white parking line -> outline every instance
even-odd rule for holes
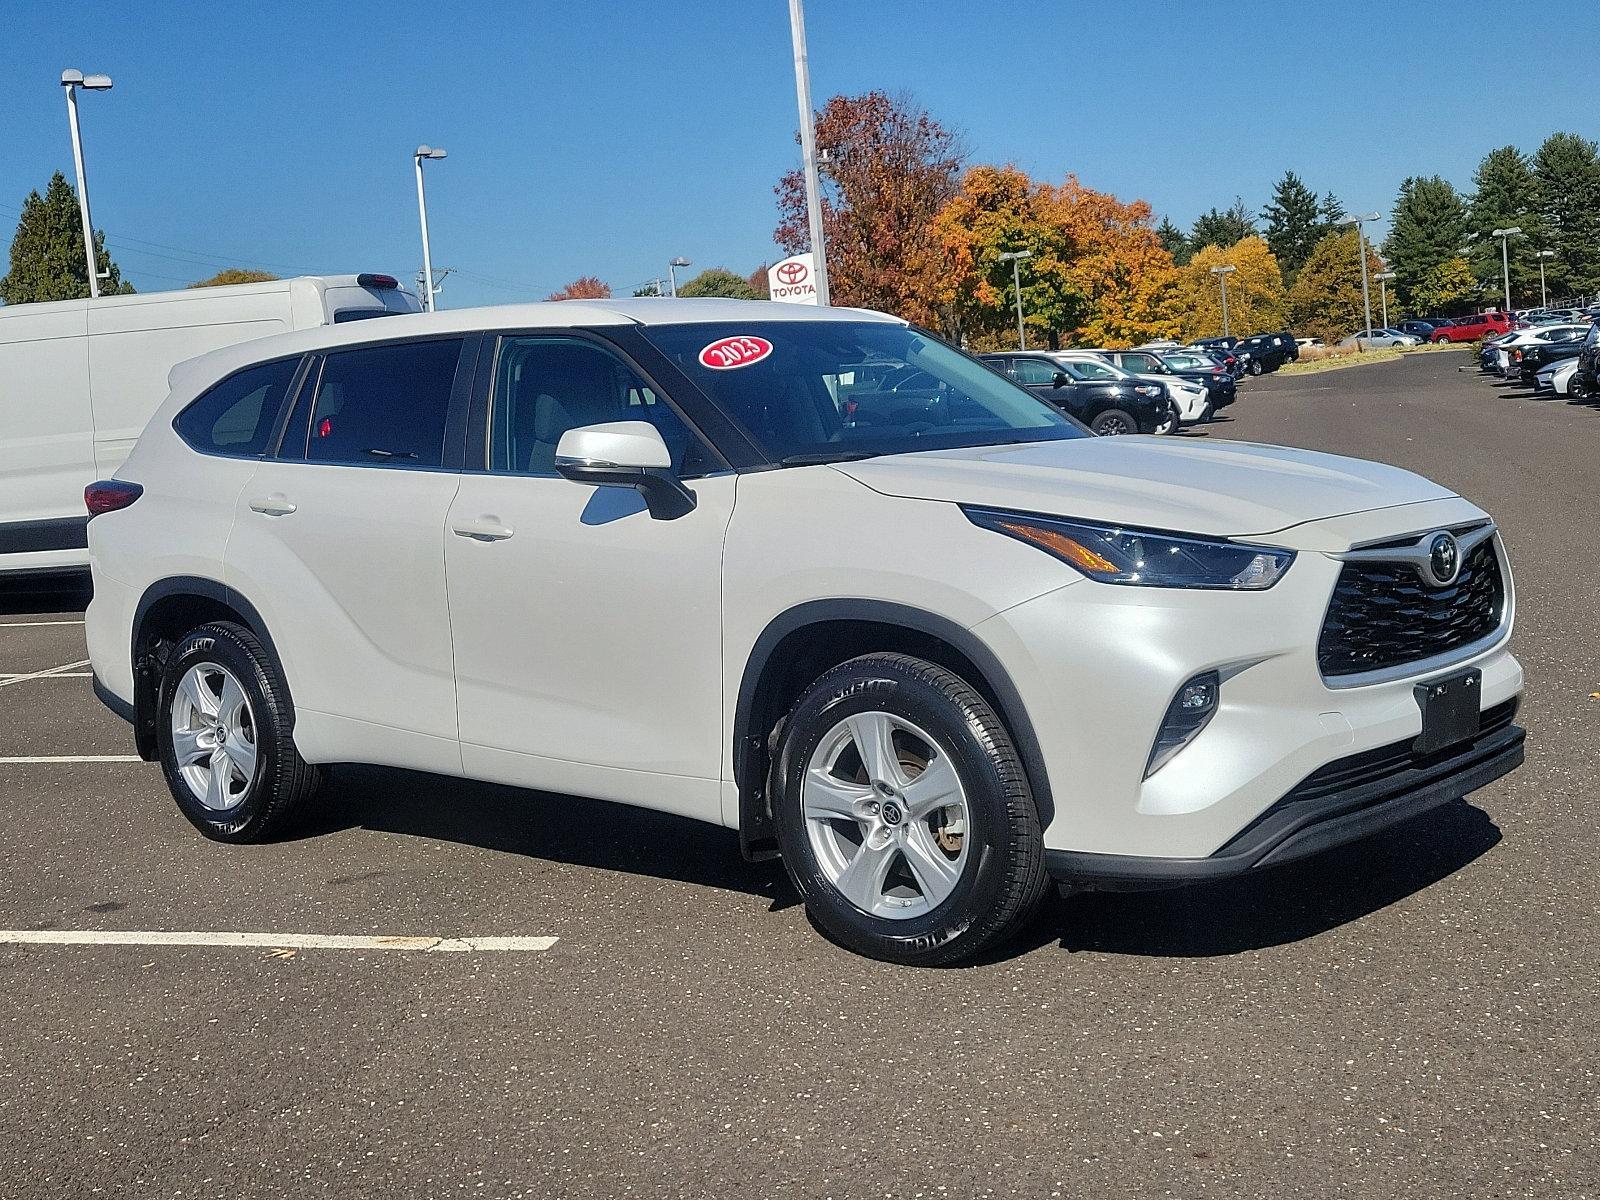
[[[354,950],[387,950],[437,952],[504,951],[542,952],[551,948],[559,938],[552,936],[497,937],[375,936],[259,933],[241,932],[94,931],[23,930],[0,930],[0,944],[71,945],[200,946],[265,949]]]
[[[90,665],[90,660],[83,660],[35,672],[23,674],[13,674],[8,678],[0,679],[0,687],[4,687],[27,681],[56,675]]]
[[[61,755],[59,756],[14,756],[0,757],[0,765],[13,764],[45,764],[68,763],[109,762],[143,762],[137,755]]]
[[[56,626],[82,626],[85,622],[81,620],[52,620],[48,621],[0,622],[0,629],[10,628]]]
[[[13,672],[0,672],[0,681],[10,680],[20,682],[35,679],[76,678],[92,678],[92,672],[72,671],[72,672],[58,670],[43,674],[33,673],[29,674]]]

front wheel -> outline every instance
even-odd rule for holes
[[[1115,408],[1102,411],[1090,421],[1090,430],[1098,436],[1109,436],[1133,434],[1138,432],[1137,423],[1130,413]]]
[[[1040,822],[1023,768],[1008,732],[991,706],[960,677],[939,666],[901,654],[877,653],[847,661],[816,680],[793,708],[784,726],[774,766],[773,809],[783,860],[814,921],[830,937],[857,953],[909,965],[944,965],[966,960],[1015,933],[1035,911],[1046,889]]]

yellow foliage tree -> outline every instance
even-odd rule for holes
[[[1287,329],[1290,305],[1277,259],[1262,238],[1253,235],[1227,247],[1205,246],[1178,272],[1166,299],[1166,311],[1184,340],[1222,335],[1221,283],[1212,268],[1228,265],[1236,269],[1226,275],[1230,332],[1236,336]]]
[[[1366,306],[1363,299],[1361,264],[1357,233],[1353,228],[1327,236],[1318,243],[1298,275],[1291,293],[1291,307],[1295,332],[1321,338],[1330,344],[1364,327],[1366,322]],[[1367,245],[1368,277],[1384,270],[1383,263],[1374,250]],[[1377,286],[1369,284],[1369,297],[1374,323],[1379,319],[1379,299]]]

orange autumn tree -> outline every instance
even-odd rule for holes
[[[1113,195],[1084,186],[1071,174],[1062,186],[1039,185],[1036,202],[1046,223],[1057,229],[1073,248],[1067,277],[1083,301],[1082,319],[1069,332],[1073,340],[1084,345],[1115,347],[1135,345],[1170,333],[1172,327],[1163,310],[1162,300],[1176,274],[1173,260],[1156,233],[1151,206],[1141,199],[1126,204]]]
[[[593,275],[584,275],[570,282],[546,298],[551,301],[586,299],[601,299],[610,298],[612,293],[608,284]]]
[[[947,271],[939,281],[938,302],[955,315],[958,332],[979,348],[1015,344],[1013,269],[999,254],[1023,249],[1031,253],[1021,266],[1024,317],[1032,343],[1056,348],[1065,343],[1130,346],[1170,331],[1162,300],[1176,272],[1170,255],[1160,244],[1147,202],[1122,203],[1115,196],[1085,187],[1072,175],[1060,186],[1036,183],[1016,167],[977,166],[966,173],[959,192],[933,222],[947,255]]]
[[[943,249],[945,268],[933,281],[935,306],[946,315],[945,333],[980,349],[1015,345],[1015,298],[1013,265],[999,255],[1025,250],[1030,256],[1019,265],[1025,323],[1034,345],[1059,346],[1063,331],[1076,325],[1082,318],[1083,300],[1070,276],[1074,246],[1061,228],[1049,224],[1040,208],[1038,187],[1015,166],[983,166],[967,171],[959,192],[941,209],[932,226]]]

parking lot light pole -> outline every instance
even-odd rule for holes
[[[815,133],[815,115],[812,106],[803,5],[803,0],[788,0],[798,107],[803,171],[807,203],[810,246],[813,257],[813,277],[817,293],[817,303],[821,306],[831,305],[829,278],[823,226],[820,181]]]
[[[1236,267],[1232,265],[1220,265],[1211,268],[1211,273],[1219,278],[1221,289],[1222,323],[1222,337],[1230,336],[1229,325],[1229,316],[1226,285],[1227,275],[1236,271]]]
[[[1379,273],[1373,277],[1380,283],[1381,315],[1382,327],[1388,329],[1386,293],[1387,282],[1397,278],[1397,273],[1391,270]]]
[[[1368,264],[1366,256],[1363,229],[1364,223],[1379,219],[1382,214],[1375,212],[1348,219],[1341,223],[1354,226],[1358,235],[1358,255],[1361,263],[1365,329],[1372,330],[1371,322],[1369,276]]]
[[[1556,257],[1556,251],[1545,249],[1537,252],[1540,270],[1541,302],[1541,308],[1548,308],[1545,264],[1547,259]]]
[[[441,160],[448,156],[444,149],[422,144],[414,152],[415,173],[423,256],[424,294],[423,298],[425,311],[435,312],[434,283],[424,185],[423,164],[424,159]]]
[[[669,261],[669,278],[670,296],[676,298],[678,294],[677,290],[676,273],[676,268],[691,266],[691,261],[681,255]]]
[[[102,74],[84,75],[82,71],[69,69],[62,72],[60,82],[65,91],[77,184],[80,213],[83,231],[90,298],[99,298],[99,270],[94,245],[94,233],[91,215],[78,114],[76,93],[78,89],[97,91],[111,90],[113,82],[109,76]]]
[[[1001,253],[998,261],[1010,261],[1013,267],[1014,291],[1019,341],[1019,349],[1026,350],[1024,318],[1020,288],[1020,260],[1032,257],[1032,251],[1025,250]]]
[[[1491,231],[1491,236],[1500,238],[1502,242],[1502,254],[1504,297],[1504,312],[1511,313],[1511,295],[1509,273],[1508,244],[1509,237],[1523,232],[1520,227],[1497,228]]]

